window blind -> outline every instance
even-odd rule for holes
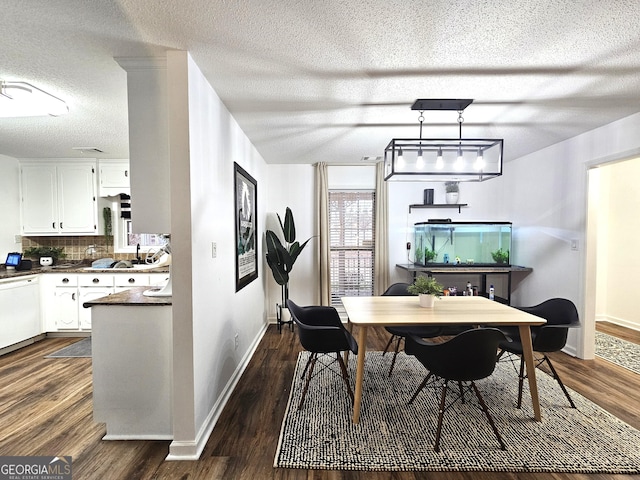
[[[346,191],[338,190],[329,190],[329,197],[331,305],[336,306],[341,306],[340,296],[373,296],[374,266],[375,196],[375,191],[350,190]]]

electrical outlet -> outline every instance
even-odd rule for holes
[[[407,242],[406,245],[406,249],[409,250],[411,249],[411,242]]]
[[[20,235],[14,235],[14,243],[21,243],[22,241],[22,236]]]
[[[572,239],[570,245],[571,243],[571,250],[576,251],[580,248],[579,247],[578,240],[576,239]]]
[[[217,256],[217,244],[216,242],[212,242],[211,247],[212,247],[212,251],[211,252],[212,258],[216,258]]]
[[[238,349],[239,345],[239,335],[237,332],[234,337],[235,347],[235,349]]]

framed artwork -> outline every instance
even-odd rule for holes
[[[234,189],[236,252],[236,292],[240,290],[258,277],[257,219],[257,181],[234,161]]]

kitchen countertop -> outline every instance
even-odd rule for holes
[[[135,287],[125,291],[113,294],[83,303],[83,307],[87,308],[95,306],[168,306],[172,305],[172,296],[158,297],[143,296],[143,292],[150,289],[150,287]]]
[[[169,272],[169,266],[145,269],[118,269],[116,270],[108,268],[101,269],[95,268],[87,269],[88,265],[78,262],[79,263],[67,265],[63,264],[58,266],[48,267],[35,266],[30,270],[25,270],[21,271],[15,270],[7,270],[4,266],[0,267],[0,280],[5,279],[17,278],[30,275],[53,273],[67,273],[80,274],[103,273],[165,273]]]

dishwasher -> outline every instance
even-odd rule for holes
[[[31,276],[0,280],[0,323],[0,349],[34,337],[42,333],[40,314],[39,280],[37,276]]]

